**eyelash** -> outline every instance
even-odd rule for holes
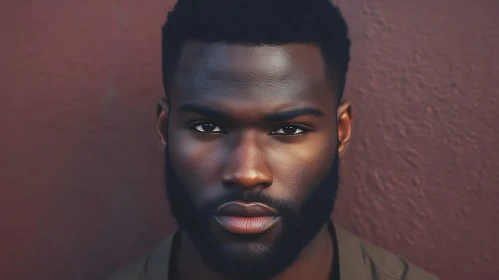
[[[283,137],[294,137],[303,136],[307,134],[312,131],[312,128],[299,124],[292,123],[288,123],[288,124],[283,125],[273,130],[269,135],[273,135]],[[193,122],[188,125],[189,128],[198,133],[205,134],[226,134],[220,126],[214,123],[206,121],[196,121],[198,122]],[[210,124],[220,128],[221,131],[213,132],[203,132],[196,129],[196,127],[204,124]],[[293,134],[284,134],[278,133],[280,134],[272,133],[273,132],[282,129],[286,128],[287,127],[292,127],[296,129],[302,130],[302,132],[301,133]]]

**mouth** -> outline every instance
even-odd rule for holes
[[[234,234],[246,234],[244,235],[259,234],[268,230],[280,220],[280,218],[277,214],[277,210],[261,203],[249,203],[237,201],[233,201],[224,204],[219,207],[213,219],[224,229]]]

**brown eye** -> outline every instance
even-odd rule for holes
[[[298,135],[302,134],[306,132],[305,129],[303,129],[297,126],[293,125],[289,125],[282,127],[272,132],[272,134],[279,135]]]
[[[194,128],[196,131],[204,133],[219,133],[223,131],[216,125],[212,123],[200,123],[202,124],[197,124]]]

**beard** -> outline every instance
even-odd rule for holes
[[[339,184],[339,155],[335,154],[333,163],[325,177],[317,186],[302,186],[306,187],[313,187],[313,191],[305,201],[298,207],[289,202],[272,198],[260,191],[244,190],[228,190],[227,194],[212,201],[208,201],[200,205],[196,205],[194,198],[185,188],[173,166],[168,149],[165,149],[165,169],[167,194],[172,215],[176,220],[180,228],[185,231],[209,268],[220,275],[232,279],[250,280],[255,279],[262,280],[271,278],[282,272],[296,260],[304,248],[313,240],[320,230],[329,219],[333,210]],[[278,214],[282,220],[282,230],[279,236],[269,245],[262,245],[244,255],[231,250],[220,241],[210,228],[210,220],[216,211],[217,207],[224,203],[237,200],[248,202],[256,202],[265,204],[278,210]]]

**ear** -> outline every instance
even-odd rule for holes
[[[338,131],[338,152],[340,156],[344,154],[348,144],[351,137],[352,127],[352,107],[349,101],[345,100],[339,105],[337,112],[337,117],[338,125],[337,123]]]
[[[162,98],[159,102],[156,107],[157,123],[157,132],[162,149],[163,148],[165,147],[167,142],[167,138],[169,110],[169,103],[167,98]]]

